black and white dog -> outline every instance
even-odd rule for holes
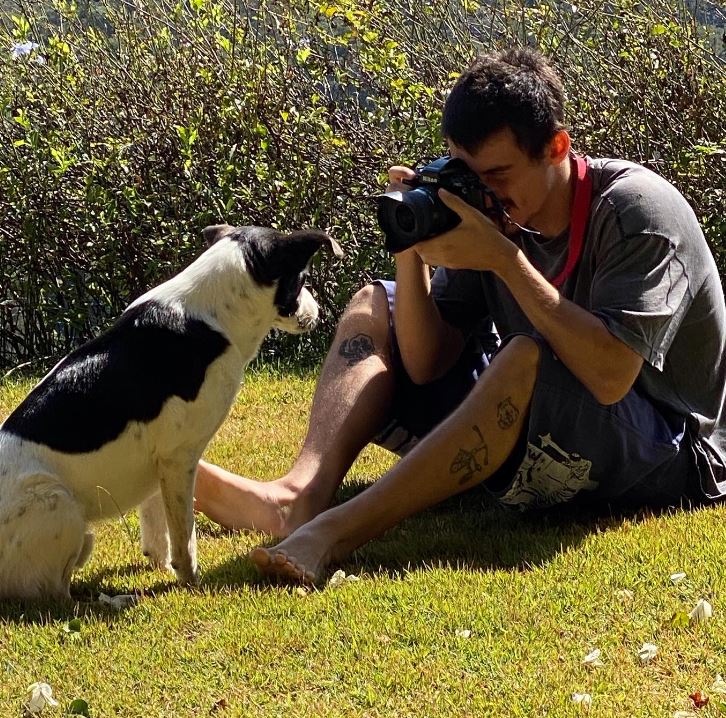
[[[140,504],[142,550],[154,566],[171,567],[180,583],[198,583],[193,507],[194,480],[198,459],[231,408],[245,371],[271,327],[295,333],[311,330],[318,321],[318,305],[303,285],[312,256],[323,245],[342,257],[340,246],[320,230],[304,230],[285,235],[268,228],[216,225],[203,230],[210,247],[184,271],[134,301],[110,329],[61,360],[0,427],[0,598],[69,597],[70,574],[87,560],[94,544],[88,523],[120,515]]]

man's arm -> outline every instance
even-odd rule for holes
[[[427,383],[443,375],[456,362],[464,346],[463,333],[443,320],[431,295],[430,269],[413,250],[407,250],[396,255],[396,295],[394,313],[397,339],[403,364],[412,381],[419,384]]]
[[[612,404],[622,399],[632,386],[641,369],[643,361],[642,357],[610,332],[599,318],[580,306],[562,297],[559,293],[532,265],[521,250],[518,249],[512,260],[497,272],[533,325],[547,341],[559,358],[601,404]]]
[[[430,268],[421,259],[414,249],[409,249],[395,255],[396,265],[396,292],[394,312],[397,339],[403,364],[413,382],[423,384],[437,379],[452,367],[460,355],[464,345],[464,338],[462,332],[445,322],[442,318],[431,295]],[[403,181],[410,180],[416,175],[409,167],[396,166],[389,169],[389,184],[386,191],[406,191],[410,188]]]
[[[479,269],[496,273],[508,287],[514,298],[537,331],[545,338],[559,358],[601,404],[609,404],[620,401],[631,388],[641,369],[643,358],[609,331],[601,320],[585,309],[561,296],[529,261],[521,250],[497,230],[493,223],[457,196],[441,191],[440,198],[463,219],[455,229],[433,239],[416,245],[416,250],[425,262],[455,268]]]

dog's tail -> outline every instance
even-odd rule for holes
[[[25,599],[42,598],[69,598],[70,576],[74,568],[87,558],[91,547],[89,538],[86,534],[86,523],[81,508],[70,491],[54,475],[35,473],[5,480],[0,488],[0,597]]]

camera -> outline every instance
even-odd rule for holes
[[[458,196],[491,219],[501,228],[504,222],[505,214],[501,203],[492,190],[482,183],[462,159],[443,156],[415,170],[415,178],[404,182],[414,188],[405,192],[396,191],[378,195],[378,222],[386,237],[385,248],[392,253],[400,252],[421,241],[448,231],[460,223],[460,217],[440,200],[437,194],[438,188],[443,188]]]

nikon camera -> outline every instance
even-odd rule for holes
[[[459,196],[472,206],[486,215],[501,227],[503,222],[504,212],[501,204],[496,196],[461,159],[444,156],[416,170],[416,177],[406,183],[414,189],[404,192],[396,191],[378,195],[378,222],[386,237],[385,248],[392,253],[400,252],[421,241],[446,232],[460,223],[461,219],[440,200],[437,194],[438,188],[443,188]]]

